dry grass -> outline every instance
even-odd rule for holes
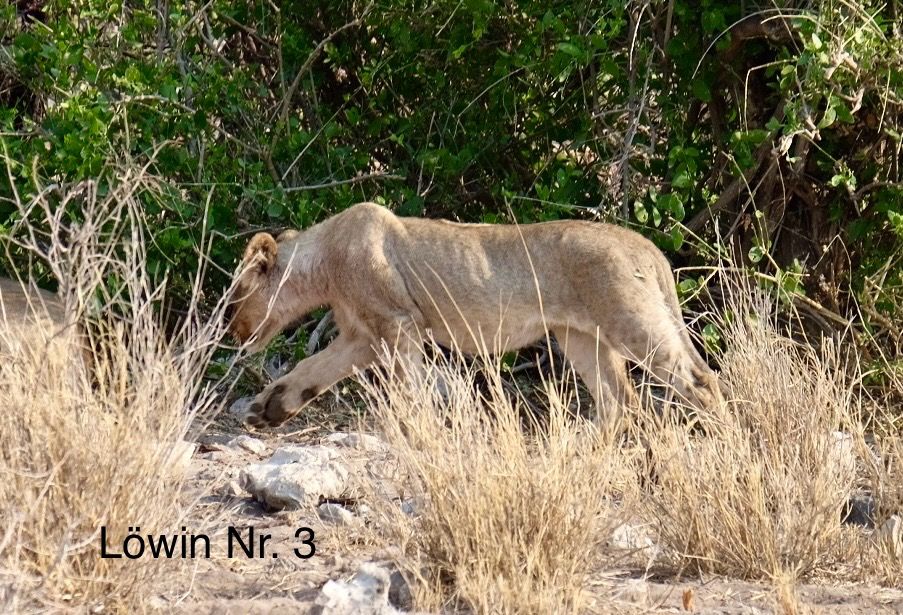
[[[647,514],[656,519],[672,565],[679,569],[688,567],[743,578],[775,577],[789,573],[796,577],[831,566],[841,539],[841,511],[850,494],[855,477],[855,465],[840,450],[854,443],[839,440],[834,432],[855,425],[859,403],[850,373],[854,373],[836,344],[824,339],[819,349],[792,341],[780,333],[774,310],[762,293],[746,285],[730,291],[730,301],[719,325],[729,348],[722,360],[722,378],[731,394],[729,403],[700,417],[703,436],[674,421],[638,418],[636,431],[649,446],[659,480],[647,499]]]
[[[557,389],[548,389],[548,426],[524,425],[519,402],[506,395],[498,370],[486,369],[483,391],[475,388],[473,367],[456,359],[446,360],[438,352],[423,376],[382,377],[365,385],[377,424],[399,459],[417,514],[407,515],[394,503],[377,499],[384,541],[396,547],[396,560],[413,583],[418,607],[430,610],[454,607],[485,613],[581,612],[588,607],[587,583],[602,561],[611,530],[622,518],[618,471],[626,465],[621,454],[568,414],[569,397]]]
[[[824,339],[813,345],[793,341],[778,317],[779,310],[764,293],[736,277],[724,278],[727,306],[717,321],[728,350],[720,360],[729,403],[699,416],[694,426],[671,408],[625,410],[623,422],[626,439],[615,445],[607,444],[568,410],[572,400],[561,388],[547,386],[548,424],[538,427],[522,417],[518,402],[510,398],[496,368],[485,370],[482,390],[475,389],[473,369],[454,359],[433,361],[423,373],[384,376],[365,386],[377,424],[396,453],[418,507],[417,515],[403,515],[396,504],[379,506],[384,544],[396,546],[396,560],[414,582],[419,608],[466,607],[478,612],[530,613],[592,610],[585,591],[589,580],[600,571],[612,528],[623,521],[651,526],[661,551],[655,565],[661,574],[706,573],[772,583],[776,608],[787,613],[805,612],[794,587],[797,582],[829,574],[836,578],[899,583],[900,557],[862,531],[842,525],[842,513],[855,486],[866,483],[884,505],[879,522],[898,509],[901,438],[888,433],[875,445],[884,461],[865,472],[867,451],[862,396],[858,392],[859,366],[852,344]]]
[[[393,450],[417,514],[411,515],[380,495],[371,498],[380,537],[411,581],[418,608],[500,613],[605,612],[605,602],[590,594],[594,578],[607,565],[612,528],[624,522],[653,526],[661,552],[656,564],[661,573],[707,572],[739,578],[771,580],[776,608],[788,613],[805,612],[794,584],[822,573],[900,584],[901,555],[861,532],[844,529],[839,518],[854,484],[864,485],[879,499],[878,523],[901,509],[903,444],[892,412],[862,412],[857,359],[850,346],[823,340],[816,347],[791,341],[776,317],[777,309],[752,287],[725,282],[730,300],[718,324],[728,349],[720,361],[730,403],[699,416],[701,430],[650,408],[623,412],[625,440],[613,443],[574,415],[571,387],[546,385],[547,420],[537,426],[501,379],[497,362],[486,358],[479,388],[472,364],[436,353],[424,372],[385,374],[363,384],[376,423]],[[78,366],[83,340],[68,329],[0,325],[0,398],[7,415],[0,442],[0,612],[75,609],[131,612],[148,608],[148,599],[164,581],[170,588],[182,570],[180,561],[100,559],[100,526],[106,526],[110,547],[118,551],[131,526],[140,525],[142,534],[178,532],[190,508],[179,496],[184,476],[180,444],[213,401],[201,378],[221,330],[191,315],[176,336],[165,337],[152,309],[165,293],[145,278],[144,240],[134,195],[150,181],[140,170],[126,176],[102,199],[89,183],[65,195],[83,203],[81,225],[66,228],[42,198],[23,205],[23,219],[44,219],[45,237],[30,226],[14,229],[19,248],[33,252],[62,281],[67,313],[89,324],[84,330],[96,352],[87,371]],[[856,463],[838,452],[850,445]],[[840,442],[833,433],[840,429],[852,436]]]
[[[83,337],[47,324],[25,329],[1,324],[0,403],[6,412],[0,442],[0,612],[70,609],[81,612],[93,609],[128,612],[143,608],[164,579],[171,586],[181,563],[148,557],[134,560],[100,558],[100,527],[106,527],[109,548],[119,553],[130,527],[140,526],[140,533],[179,533],[186,509],[179,496],[185,469],[185,440],[194,419],[209,408],[213,397],[202,386],[202,375],[220,332],[217,324],[201,325],[192,313],[176,336],[166,339],[152,307],[164,297],[165,288],[153,286],[147,278],[137,193],[148,188],[149,178],[141,170],[125,171],[104,198],[97,195],[94,184],[82,184],[62,198],[78,200],[84,217],[78,225],[67,225],[43,195],[20,206],[23,220],[41,220],[40,228],[27,224],[13,230],[13,249],[29,251],[59,278],[68,316],[85,324]],[[83,369],[82,342],[86,337],[97,351]],[[101,283],[119,282],[114,293]]]

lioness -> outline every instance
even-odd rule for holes
[[[0,322],[11,328],[30,325],[47,324],[62,325],[65,320],[65,310],[60,298],[54,293],[7,278],[0,277]]]
[[[688,403],[703,409],[721,398],[716,377],[693,346],[682,319],[669,264],[661,252],[641,235],[617,226],[580,221],[561,221],[521,225],[464,224],[417,218],[402,218],[373,203],[360,203],[302,232],[288,231],[276,238],[267,233],[256,233],[246,248],[229,311],[231,334],[254,351],[262,349],[274,336],[318,306],[331,305],[340,334],[326,349],[300,362],[292,371],[266,387],[254,400],[245,421],[251,425],[278,425],[299,412],[311,400],[338,381],[375,362],[382,342],[397,348],[401,356],[417,361],[423,348],[421,333],[428,331],[436,342],[468,352],[479,352],[483,343],[500,351],[525,347],[552,332],[579,376],[590,389],[600,413],[610,415],[622,404],[631,403],[636,394],[626,372],[626,360],[643,361],[659,381],[669,382]]]
[[[75,343],[80,345],[85,360],[88,356],[80,328],[67,317],[65,307],[60,297],[53,293],[39,288],[27,282],[23,284],[16,280],[0,277],[0,355],[12,351],[16,354],[24,351],[31,352],[44,352],[51,346],[63,353],[68,353],[71,349],[70,344]]]

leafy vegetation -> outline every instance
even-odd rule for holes
[[[33,0],[0,7],[0,130],[14,173],[0,185],[0,223],[7,229],[21,213],[13,205],[14,190],[26,197],[101,176],[115,159],[148,159],[160,185],[140,195],[155,242],[148,262],[153,275],[194,269],[203,237],[213,234],[212,258],[228,273],[248,234],[261,228],[306,226],[359,200],[378,200],[403,215],[426,215],[495,222],[595,216],[633,226],[653,238],[678,265],[707,266],[732,253],[824,330],[854,323],[892,357],[903,355],[903,339],[894,323],[903,313],[903,57],[900,4],[833,0],[762,5],[680,0],[636,2],[531,1],[503,5],[489,0],[379,1],[269,2],[265,0],[164,1]],[[685,279],[690,297],[704,285],[705,277]],[[186,295],[191,281],[172,278]],[[225,280],[212,276],[212,296]]]

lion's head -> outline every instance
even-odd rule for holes
[[[242,344],[250,342],[249,349],[253,352],[260,350],[274,337],[294,320],[294,310],[287,309],[292,303],[284,299],[289,293],[290,282],[284,259],[280,259],[280,244],[298,234],[293,231],[286,231],[277,238],[265,232],[255,234],[246,248],[239,268],[226,314],[230,334]]]

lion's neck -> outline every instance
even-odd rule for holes
[[[319,228],[315,226],[298,235],[295,239],[289,241],[280,247],[280,259],[284,259],[285,264],[284,271],[285,284],[292,294],[299,313],[294,316],[300,317],[317,308],[327,304],[327,297],[323,294],[322,290],[327,288],[326,280],[323,279],[322,256],[322,248],[318,240]]]

